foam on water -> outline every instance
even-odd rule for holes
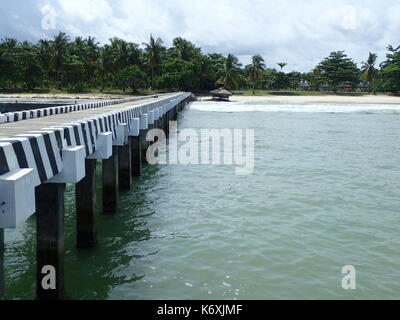
[[[372,114],[381,113],[387,113],[396,114],[400,113],[400,105],[392,104],[368,104],[318,103],[297,103],[289,102],[291,103],[255,102],[245,102],[247,103],[239,102],[209,102],[204,101],[200,102],[194,102],[191,106],[192,110],[211,112],[252,112],[256,111],[261,112],[287,112],[310,113],[374,113]]]

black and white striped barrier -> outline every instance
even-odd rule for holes
[[[78,183],[85,175],[85,159],[109,159],[112,154],[112,147],[126,145],[129,137],[139,136],[140,130],[146,130],[157,120],[181,102],[192,95],[189,93],[182,93],[175,96],[166,98],[157,102],[134,106],[69,123],[63,124],[21,134],[4,139],[0,139],[0,228],[16,228],[17,224],[26,220],[36,211],[35,196],[35,187],[45,183]],[[42,110],[37,110],[36,116],[40,115]]]
[[[71,112],[84,110],[119,104],[147,99],[152,97],[156,98],[167,94],[158,94],[158,95],[128,98],[124,99],[112,100],[95,102],[91,103],[62,106],[44,108],[40,109],[36,109],[0,114],[0,124],[20,121],[30,119],[44,117],[54,115],[69,113]]]

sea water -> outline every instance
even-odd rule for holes
[[[145,167],[143,176],[135,181],[132,191],[121,195],[120,213],[113,217],[97,215],[98,244],[94,250],[76,250],[75,243],[74,187],[68,185],[66,197],[65,271],[67,296],[74,299],[400,299],[400,105],[293,103],[234,103],[193,102],[179,117],[178,130],[211,128],[222,129],[254,129],[254,172],[240,177],[230,165],[158,165]],[[35,217],[17,229],[6,231],[6,299],[35,298]],[[342,285],[344,266],[354,266],[356,290],[345,290]],[[100,206],[101,188],[99,184],[98,193]]]

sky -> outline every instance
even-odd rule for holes
[[[165,46],[170,46],[175,37],[182,37],[201,47],[204,53],[235,54],[244,65],[250,62],[253,55],[258,54],[262,55],[268,67],[277,67],[278,61],[287,63],[286,71],[311,71],[313,67],[332,51],[343,50],[358,64],[366,60],[369,52],[377,53],[381,62],[385,59],[387,45],[400,46],[400,0],[231,0],[12,0],[0,0],[0,39],[7,37],[14,37],[20,40],[36,41],[41,38],[52,38],[60,29],[72,37],[79,36],[94,36],[102,45],[114,36],[140,44],[147,41],[150,35],[163,38]]]

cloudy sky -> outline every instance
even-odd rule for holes
[[[275,66],[279,62],[288,62],[287,70],[309,71],[317,63],[332,51],[343,50],[358,63],[365,60],[369,51],[378,53],[380,60],[384,59],[386,45],[400,46],[400,0],[394,0],[222,0],[42,0],[0,0],[0,38],[15,37],[21,40],[35,41],[41,38],[51,38],[59,29],[73,36],[93,36],[102,43],[115,36],[141,44],[147,40],[151,34],[161,37],[166,45],[170,45],[173,38],[180,36],[192,41],[206,53],[216,52],[225,54],[230,53],[237,55],[244,64],[248,63],[254,54],[261,54],[265,59],[268,66]],[[54,27],[52,16],[55,12]]]

